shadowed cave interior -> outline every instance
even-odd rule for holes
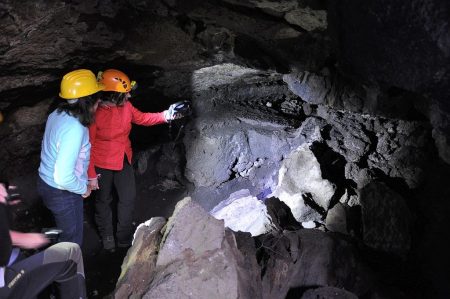
[[[37,168],[46,119],[60,101],[59,86],[63,74],[82,67],[95,72],[110,68],[120,69],[139,83],[130,101],[143,112],[160,112],[176,101],[190,100],[193,113],[170,124],[147,127],[133,125],[131,136],[137,193],[134,222],[136,226],[154,217],[137,230],[133,247],[110,254],[103,253],[93,217],[95,193],[86,199],[83,249],[89,298],[372,298],[450,298],[450,267],[448,234],[450,205],[450,139],[449,68],[450,60],[449,2],[441,0],[411,1],[402,3],[380,0],[363,3],[353,0],[331,1],[290,0],[282,1],[260,0],[162,0],[34,1],[1,1],[0,80],[0,176],[17,186],[23,202],[14,208],[16,229],[34,232],[55,225],[36,192]]]

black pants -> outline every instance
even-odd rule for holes
[[[112,209],[111,205],[113,188],[115,187],[118,196],[117,211],[117,221],[116,238],[119,244],[130,244],[133,232],[133,226],[132,224],[136,193],[134,172],[132,167],[125,158],[123,169],[119,171],[104,169],[96,167],[96,172],[101,175],[99,182],[99,190],[97,191],[95,203],[95,219],[100,235],[103,239],[108,236],[114,236],[114,231],[112,217]]]
[[[84,271],[82,255],[80,248],[77,244],[73,243],[63,242],[52,246],[41,252],[11,265],[5,269],[5,286],[0,289],[0,298],[22,299],[27,299],[34,298],[48,286],[54,283],[58,292],[57,298],[72,299],[87,298],[84,279]]]

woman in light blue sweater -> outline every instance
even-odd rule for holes
[[[87,171],[90,155],[90,148],[88,127],[94,120],[94,115],[98,105],[98,98],[94,94],[103,89],[102,85],[98,83],[94,74],[88,70],[81,69],[69,73],[64,76],[61,83],[61,91],[59,96],[65,100],[49,115],[46,125],[41,152],[41,161],[39,169],[38,192],[47,208],[52,212],[57,226],[62,232],[59,241],[73,242],[82,245],[83,235],[83,199],[90,195],[91,190],[88,186],[87,177]]]

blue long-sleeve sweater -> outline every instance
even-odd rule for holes
[[[88,128],[83,126],[78,119],[64,112],[58,112],[55,110],[49,116],[46,125],[41,152],[41,161],[39,169],[39,175],[44,182],[53,187],[58,189],[65,190],[78,194],[84,194],[87,190],[87,169],[89,164],[90,152],[90,148]]]

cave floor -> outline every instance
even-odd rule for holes
[[[94,220],[94,198],[85,201],[84,212],[85,212],[84,227],[84,234],[83,249],[88,298],[112,298],[111,293],[114,291],[116,283],[121,271],[121,267],[123,260],[127,253],[128,249],[118,248],[113,254],[102,250],[101,241],[97,232]],[[180,189],[167,190],[149,189],[143,188],[137,195],[134,219],[135,226],[153,217],[163,217],[167,218],[171,216],[175,206],[179,199],[183,197],[184,191]]]

